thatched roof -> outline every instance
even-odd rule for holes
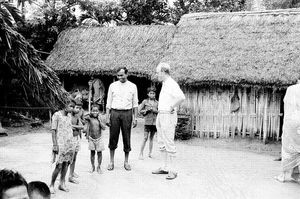
[[[236,84],[255,85],[277,87],[282,87],[294,83],[300,76],[300,11],[296,10],[279,10],[275,11],[253,12],[225,13],[201,13],[184,15],[177,26],[177,30],[171,45],[163,60],[169,62],[174,69],[174,76],[183,83],[192,84],[214,83],[221,84]]]
[[[132,72],[131,74],[138,76],[150,77],[155,71],[153,70],[160,61],[169,45],[175,31],[175,26],[122,26],[118,27],[100,27],[84,28],[82,27],[68,30],[63,32],[60,36],[51,54],[45,62],[58,73],[64,73],[91,74],[89,75],[102,74],[109,75],[114,74],[115,69],[125,66]]]

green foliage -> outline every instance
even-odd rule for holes
[[[23,20],[21,16],[20,12],[16,7],[9,3],[0,1],[0,19],[4,21],[7,25],[12,26],[14,22],[23,22]]]
[[[145,24],[143,25],[158,24],[170,21],[169,20],[169,9],[167,4],[166,1],[156,0],[142,0],[138,1],[134,0],[122,0],[121,2],[121,6],[124,12],[125,14],[126,12],[126,17],[124,21],[128,22],[130,24],[138,25]]]
[[[20,32],[37,50],[43,52],[47,53],[41,53],[42,59],[46,59],[48,55],[53,48],[54,45],[57,40],[59,33],[68,28],[77,26],[77,22],[76,17],[72,14],[70,6],[66,6],[61,8],[57,8],[50,4],[45,4],[42,9],[43,18],[33,21],[29,21],[23,24],[19,23],[17,31]]]
[[[189,13],[200,12],[235,12],[244,10],[245,4],[245,0],[178,0],[174,2],[174,8],[171,9],[171,20],[174,24],[178,23],[182,15]]]

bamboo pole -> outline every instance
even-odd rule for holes
[[[266,92],[264,90],[264,97],[265,101],[264,106],[264,113],[263,128],[263,143],[267,143],[266,142],[268,127],[268,120],[267,111],[268,97]]]

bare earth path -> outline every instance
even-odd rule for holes
[[[281,184],[272,179],[280,172],[280,162],[273,162],[274,156],[243,151],[236,151],[229,149],[215,148],[192,145],[185,142],[177,142],[178,153],[178,157],[176,161],[179,172],[178,178],[172,181],[167,181],[163,175],[152,175],[151,171],[159,166],[160,160],[159,153],[155,147],[153,159],[138,160],[138,152],[142,138],[142,126],[140,121],[140,126],[132,131],[132,151],[130,154],[130,160],[132,167],[132,171],[128,172],[123,167],[123,149],[122,142],[119,142],[119,146],[116,152],[116,163],[114,171],[107,171],[106,169],[109,159],[109,152],[108,148],[104,151],[102,168],[104,173],[100,175],[95,173],[91,174],[88,171],[90,167],[89,158],[89,152],[87,148],[87,140],[81,139],[81,150],[79,154],[76,171],[80,176],[80,185],[66,183],[70,190],[69,194],[59,191],[52,197],[59,199],[86,199],[109,198],[182,198],[234,199],[253,198],[270,198],[299,199],[300,195],[300,185],[292,183]],[[43,128],[33,133],[16,135],[5,137],[0,137],[0,169],[5,168],[12,168],[21,172],[28,181],[39,180],[49,183],[52,170],[50,162],[51,135],[47,129]],[[106,147],[108,140],[108,132],[106,129],[105,134]],[[145,149],[146,155],[148,151],[148,144]]]

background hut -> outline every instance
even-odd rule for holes
[[[66,90],[71,91],[75,84],[87,85],[90,76],[95,76],[100,78],[103,82],[107,90],[109,85],[114,79],[116,69],[124,66],[128,68],[130,72],[129,80],[137,84],[140,100],[146,96],[146,88],[152,84],[150,78],[155,71],[154,69],[160,61],[169,45],[175,31],[175,26],[124,26],[120,27],[106,27],[78,28],[65,31],[61,34],[53,50],[47,60],[46,63],[58,73],[65,86]]]
[[[263,138],[274,138],[278,139],[280,135],[281,121],[283,114],[282,100],[285,88],[289,85],[295,83],[300,73],[300,47],[299,42],[300,14],[298,10],[281,10],[277,11],[226,13],[200,13],[184,15],[179,22],[174,38],[163,60],[168,62],[172,65],[174,72],[173,76],[183,85],[187,96],[186,102],[182,107],[193,115],[193,129],[196,135],[200,136],[221,137],[247,136]]]

